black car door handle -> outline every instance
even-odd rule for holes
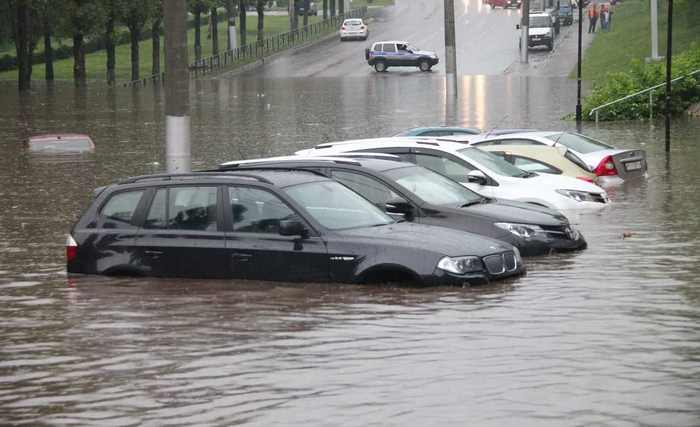
[[[233,260],[238,261],[244,262],[250,260],[253,256],[252,254],[246,253],[234,253],[231,255]]]
[[[146,250],[143,252],[147,255],[158,256],[163,255],[163,253],[162,251],[150,250]]]

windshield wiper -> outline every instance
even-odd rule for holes
[[[482,198],[465,203],[459,207],[462,208],[463,208],[478,204],[487,203],[491,200],[490,199],[486,197],[480,197]]]
[[[536,173],[532,172],[524,171],[522,174],[518,175],[518,177],[523,178],[530,178],[535,176],[539,176]]]

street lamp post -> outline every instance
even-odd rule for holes
[[[667,36],[666,71],[666,85],[665,114],[665,150],[668,154],[670,151],[670,139],[671,117],[671,82],[672,60],[672,29],[673,7],[673,0],[668,0]]]
[[[521,8],[521,12],[522,14],[520,28],[521,26],[520,47],[520,57],[521,63],[528,63],[529,59],[528,57],[529,51],[529,20],[530,0],[523,0]]]
[[[172,173],[191,172],[191,151],[189,105],[189,84],[186,23],[187,13],[186,0],[169,0],[167,5],[164,9],[165,35],[165,77],[166,151],[167,172]]]
[[[456,36],[455,27],[454,4],[454,0],[444,0],[444,28],[445,44],[446,66],[446,91],[448,96],[457,96],[456,63]]]
[[[580,133],[582,124],[581,88],[582,72],[581,68],[582,64],[582,36],[583,14],[583,5],[579,1],[578,8],[578,37],[577,60],[577,93],[576,116],[577,129]]]

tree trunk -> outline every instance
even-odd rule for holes
[[[338,1],[339,13],[340,15],[344,15],[345,11],[345,0],[336,0]]]
[[[233,0],[226,0],[227,21],[228,23],[227,33],[226,37],[227,41],[227,50],[232,51],[236,46],[232,46],[232,42],[230,34],[230,27],[235,27],[235,5],[233,4]]]
[[[323,18],[324,20],[328,18],[328,0],[323,0]]]
[[[304,2],[304,10],[303,23],[303,27],[307,27],[308,25],[308,16],[310,4],[310,0],[303,0]]]
[[[257,0],[257,5],[256,7],[258,16],[257,23],[257,38],[258,42],[262,43],[264,36],[264,0]]]
[[[152,75],[160,75],[160,37],[162,18],[157,18],[152,22],[152,26],[151,30],[152,34]]]
[[[212,7],[210,10],[211,29],[212,45],[212,54],[216,56],[219,52],[218,39],[218,16],[216,7]]]
[[[131,67],[131,80],[135,81],[140,79],[139,58],[139,43],[141,32],[141,28],[138,26],[134,26],[129,28],[130,33]]]
[[[17,19],[15,35],[15,41],[17,62],[19,67],[18,80],[18,87],[20,91],[30,90],[31,85],[32,62],[31,60],[32,54],[32,44],[31,40],[32,30],[32,25],[31,2],[19,0],[16,5]]]
[[[106,26],[105,39],[105,47],[107,56],[106,71],[106,76],[108,84],[112,85],[116,81],[115,68],[115,64],[116,60],[114,38],[114,24],[115,20],[114,15],[110,14],[108,18]]]
[[[45,73],[45,80],[50,81],[54,80],[53,57],[53,53],[51,43],[51,29],[48,17],[48,13],[44,13],[44,23],[43,27],[44,31],[44,51]]]
[[[198,8],[194,14],[195,36],[194,45],[195,57],[195,61],[200,61],[202,53],[201,48],[201,12]]]
[[[246,37],[246,13],[245,0],[239,0],[239,20],[240,42],[240,46],[244,46],[247,44]]]
[[[73,72],[74,81],[77,83],[84,83],[86,79],[85,53],[84,38],[83,34],[77,33],[73,35],[73,55],[74,59]]]
[[[336,0],[330,0],[330,16],[332,17],[336,16]]]

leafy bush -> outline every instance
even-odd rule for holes
[[[592,120],[594,116],[589,117],[589,113],[593,108],[661,83],[665,82],[666,62],[652,63],[643,63],[639,61],[635,61],[628,72],[611,73],[597,83],[591,93],[584,101],[583,110],[584,118]],[[640,119],[649,117],[649,94],[643,94],[618,103],[599,111],[599,120],[623,120]],[[700,101],[700,74],[672,83],[671,98],[672,114],[678,114],[684,111],[692,104]],[[673,57],[672,77],[675,78],[700,69],[700,45],[692,44],[690,48],[682,54]],[[654,115],[665,114],[665,86],[654,90],[652,107]]]

